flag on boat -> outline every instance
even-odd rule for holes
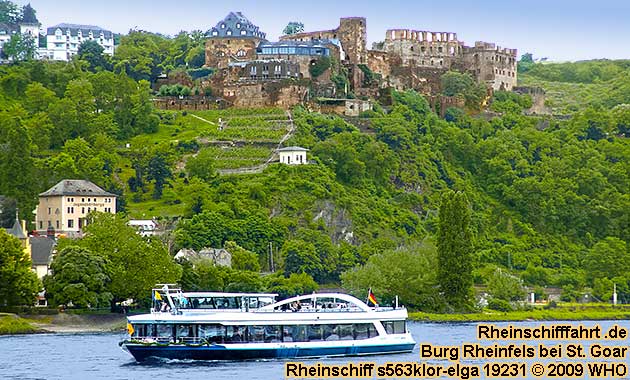
[[[160,294],[159,294],[157,290],[154,293],[154,299],[160,301],[162,301],[162,298]]]
[[[367,296],[368,301],[368,303],[367,301],[368,306],[375,306],[377,305],[377,301],[371,289],[371,287],[368,292],[368,298]]]
[[[135,330],[134,329],[132,325],[133,324],[127,323],[127,331],[130,336],[133,335]]]

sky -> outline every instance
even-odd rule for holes
[[[368,49],[373,41],[382,41],[388,28],[404,28],[440,32],[455,32],[460,40],[471,46],[476,41],[494,42],[499,46],[518,49],[518,55],[529,52],[536,58],[547,58],[553,61],[571,61],[602,58],[615,59],[630,58],[630,0],[530,0],[524,1],[504,0],[500,1],[490,0],[387,0],[371,1],[312,0],[298,1],[270,0],[263,1],[249,0],[186,0],[182,1],[148,0],[108,0],[96,1],[74,0],[12,0],[19,5],[31,3],[43,28],[63,22],[94,25],[119,33],[126,33],[132,28],[173,35],[182,30],[208,30],[232,11],[240,11],[264,32],[269,40],[276,40],[287,22],[298,21],[305,25],[305,31],[332,29],[338,26],[340,17],[358,16],[367,17]]]

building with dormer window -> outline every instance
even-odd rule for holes
[[[114,37],[113,33],[98,26],[63,23],[47,28],[46,38],[47,42],[47,59],[68,61],[74,55],[78,53],[78,49],[82,42],[91,40],[95,41],[104,48],[104,54],[113,55],[115,50]]]
[[[207,31],[205,35],[207,39],[205,52],[206,56],[205,65],[211,67],[226,68],[230,62],[252,60],[256,58],[256,49],[259,43],[265,40],[266,34],[263,32],[240,12],[230,12],[224,19],[218,22],[215,26]]]
[[[62,234],[68,237],[76,237],[80,236],[83,228],[86,224],[86,218],[89,212],[94,211],[116,214],[116,195],[105,191],[90,181],[84,180],[63,180],[39,196],[39,203],[36,210],[36,230],[41,235],[47,235],[52,230],[56,234]]]

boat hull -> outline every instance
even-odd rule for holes
[[[122,346],[138,361],[143,361],[149,358],[157,358],[187,360],[235,360],[268,359],[283,359],[332,356],[353,356],[411,352],[414,347],[414,343],[364,345],[342,346],[310,347],[289,346],[279,347],[245,347],[233,348],[222,345],[198,346],[173,345],[163,346],[147,345],[131,343],[126,343]]]

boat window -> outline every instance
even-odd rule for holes
[[[176,325],[176,333],[178,338],[183,337],[195,337],[195,325]]]
[[[389,321],[383,321],[382,324],[387,334],[393,334],[393,322]]]
[[[243,342],[247,341],[246,336],[246,328],[238,326],[227,326],[226,329],[225,342],[234,343],[239,342]]]
[[[345,325],[338,325],[338,334],[340,338],[340,340],[350,340],[354,339],[353,336],[353,330],[352,325],[348,324],[343,324]]]
[[[157,332],[156,336],[160,338],[171,337],[172,337],[173,333],[173,329],[171,324],[157,324],[156,327]]]
[[[211,343],[223,343],[225,334],[225,327],[221,325],[199,325],[199,337],[204,338]]]
[[[373,323],[372,323],[368,325],[368,336],[370,337],[374,337],[378,336],[378,333]]]
[[[290,338],[293,340],[286,340],[285,338],[285,341],[302,342],[308,341],[306,333],[306,326],[302,325],[297,325],[293,326],[288,326],[291,332],[290,333]]]
[[[336,330],[337,326],[335,325],[322,325],[323,333],[323,339],[326,341],[334,341],[339,340],[339,336],[337,331]]]
[[[280,342],[282,341],[281,326],[265,326],[265,342],[269,342],[273,343],[276,342]]]
[[[143,337],[147,336],[146,333],[146,329],[147,325],[145,324],[132,324],[133,330],[133,334],[130,336],[135,337]]]
[[[388,334],[401,334],[406,332],[405,321],[383,321],[383,326]]]
[[[354,329],[354,339],[366,339],[369,337],[368,334],[368,324],[355,324],[353,325]]]
[[[395,333],[406,333],[406,326],[405,321],[394,321],[394,329]]]
[[[265,336],[265,327],[263,326],[249,326],[248,329],[249,337],[248,341],[256,343],[260,342],[264,342]]]
[[[291,326],[283,326],[282,331],[283,329],[283,334],[282,332],[283,338],[283,342],[293,342],[293,327]]]
[[[308,327],[307,325],[307,330],[308,340],[311,341],[321,341],[322,339],[322,329],[321,325],[309,325]]]

